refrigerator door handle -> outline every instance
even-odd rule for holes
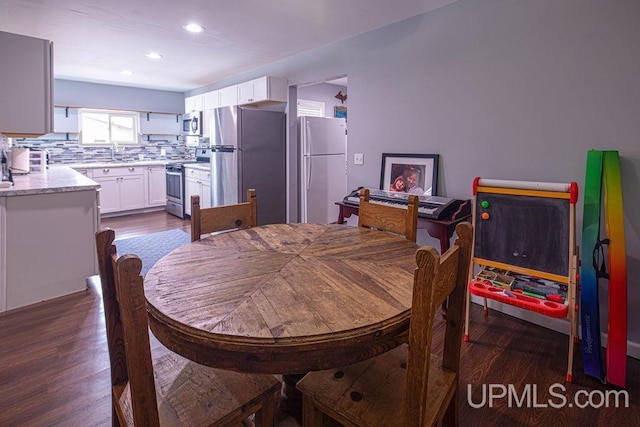
[[[304,140],[305,144],[304,150],[304,154],[309,155],[313,154],[310,152],[311,142],[311,138],[310,121],[307,119],[305,119],[305,128],[306,132]]]
[[[307,190],[308,192],[311,188],[312,179],[312,160],[311,156],[305,156],[305,158],[307,162],[307,169],[306,167],[307,173]]]
[[[222,127],[221,125],[222,121],[220,116],[222,111],[217,109],[214,112],[214,120],[215,132],[213,136],[214,140],[210,142],[210,144],[217,145],[224,145],[224,140],[222,132]]]

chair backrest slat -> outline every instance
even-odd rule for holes
[[[214,232],[239,228],[243,229],[257,226],[257,199],[255,190],[249,189],[247,192],[247,202],[231,205],[208,208],[201,208],[199,195],[193,195],[191,198],[191,234],[192,241],[200,240],[201,235]]]
[[[134,255],[126,255],[118,259],[116,248],[113,244],[116,235],[113,230],[107,229],[96,232],[96,241],[107,327],[107,335],[112,373],[112,389],[127,390],[127,382],[130,389],[134,422],[136,425],[159,426],[159,421],[155,384],[148,331],[148,322],[141,269],[142,265],[141,259]],[[118,396],[112,393],[112,398],[116,400]],[[113,417],[117,417],[114,409]],[[114,407],[119,407],[116,401]]]
[[[415,195],[410,195],[408,199],[407,209],[399,208],[370,202],[370,193],[368,189],[361,190],[360,202],[358,212],[358,226],[362,227],[373,228],[384,231],[387,231],[402,235],[408,240],[416,242],[417,238],[417,229],[418,197]]]
[[[115,276],[113,263],[112,259],[116,256],[116,248],[113,244],[115,237],[115,230],[106,229],[96,232],[96,244],[102,293],[108,348],[109,352],[111,379],[112,387],[126,384],[128,380],[127,366],[122,325],[120,314],[120,308],[116,296]],[[112,420],[117,421],[115,396],[112,392]]]
[[[148,329],[148,322],[145,297],[143,287],[143,279],[141,275],[142,261],[136,255],[125,255],[117,260],[116,269],[116,288],[121,310],[121,315],[124,333],[127,364],[130,373],[129,380],[131,389],[134,420],[135,425],[155,426],[159,425],[155,384]]]
[[[461,223],[455,228],[458,236],[454,245],[441,257],[433,247],[421,248],[416,255],[417,268],[414,275],[414,281],[409,339],[409,352],[407,364],[407,380],[405,386],[404,405],[408,420],[415,421],[415,425],[421,425],[429,417],[426,412],[427,390],[429,371],[438,368],[458,373],[462,331],[463,311],[466,294],[466,281],[471,255],[472,229],[470,223]],[[443,362],[441,367],[430,367],[434,319],[442,303],[448,300],[444,343]]]
[[[456,231],[457,237],[454,246],[459,248],[458,263],[454,289],[449,295],[447,309],[447,321],[443,354],[443,368],[456,372],[459,372],[460,357],[465,307],[467,295],[467,289],[469,269],[471,264],[471,260],[473,240],[473,230],[470,223],[466,222],[456,225]]]

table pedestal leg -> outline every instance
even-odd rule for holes
[[[282,374],[283,382],[283,386],[280,401],[280,409],[290,415],[296,418],[297,421],[301,423],[302,417],[302,394],[296,387],[296,383],[302,379],[305,374]]]

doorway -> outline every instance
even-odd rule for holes
[[[340,77],[305,85],[298,85],[296,102],[298,141],[298,220],[302,222],[329,223],[337,221],[338,215],[338,208],[335,202],[341,201],[347,192],[347,76]]]

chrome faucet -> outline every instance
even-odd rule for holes
[[[117,142],[113,142],[111,146],[111,158],[114,162],[116,160],[115,155],[124,153],[124,148],[126,147],[120,147]]]
[[[9,173],[8,162],[5,150],[2,150],[2,155],[1,160],[2,170],[1,181],[8,181],[9,179]]]

